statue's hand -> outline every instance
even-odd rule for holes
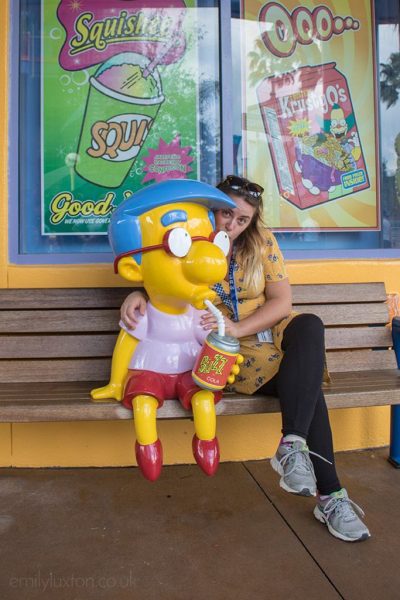
[[[238,353],[237,358],[235,364],[232,366],[230,374],[227,379],[228,384],[232,384],[235,380],[236,375],[240,372],[240,364],[243,363],[244,359],[242,355]]]
[[[109,401],[110,399],[114,399],[120,401],[122,400],[123,387],[122,384],[112,383],[110,382],[109,384],[103,387],[98,388],[91,390],[91,396],[94,401],[100,402],[105,401]]]

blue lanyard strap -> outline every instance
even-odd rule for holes
[[[235,251],[233,251],[230,262],[229,267],[229,282],[230,296],[232,308],[232,311],[234,315],[234,321],[237,322],[239,321],[237,292],[234,274],[236,266],[235,255]]]
[[[213,286],[213,288],[216,292],[223,303],[233,314],[234,312],[233,307],[230,295],[224,291],[222,284],[218,283]]]
[[[239,321],[238,308],[237,294],[235,281],[234,274],[236,266],[235,258],[233,253],[230,260],[229,267],[228,281],[229,283],[229,295],[224,290],[222,284],[216,284],[212,287],[217,293],[221,300],[227,307],[233,315],[235,323]]]

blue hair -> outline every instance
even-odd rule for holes
[[[142,247],[142,237],[139,216],[153,209],[161,206],[175,203],[186,202],[202,205],[209,209],[208,215],[214,230],[215,228],[215,219],[212,211],[221,208],[235,208],[235,203],[225,194],[212,186],[195,180],[173,179],[146,187],[124,200],[112,214],[108,231],[110,244],[115,256],[120,255]],[[132,256],[141,265],[141,253]]]

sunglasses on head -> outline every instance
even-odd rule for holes
[[[259,198],[264,191],[263,187],[255,183],[249,182],[242,178],[238,176],[233,175],[229,175],[220,185],[219,187],[228,187],[233,190],[239,192],[243,192],[252,196],[255,198]]]

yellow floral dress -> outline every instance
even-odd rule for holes
[[[265,230],[265,245],[262,252],[264,278],[254,290],[246,290],[243,285],[244,275],[243,268],[233,254],[229,266],[229,281],[224,281],[213,287],[218,296],[216,301],[224,315],[236,322],[247,317],[264,304],[266,300],[266,283],[271,282],[276,282],[287,278],[283,257],[274,235],[269,230]],[[248,394],[252,394],[259,388],[271,379],[277,373],[283,354],[281,345],[284,329],[297,313],[293,312],[271,328],[272,342],[259,341],[256,334],[240,338],[241,352],[244,358],[240,373],[237,377],[234,384],[226,390]]]

